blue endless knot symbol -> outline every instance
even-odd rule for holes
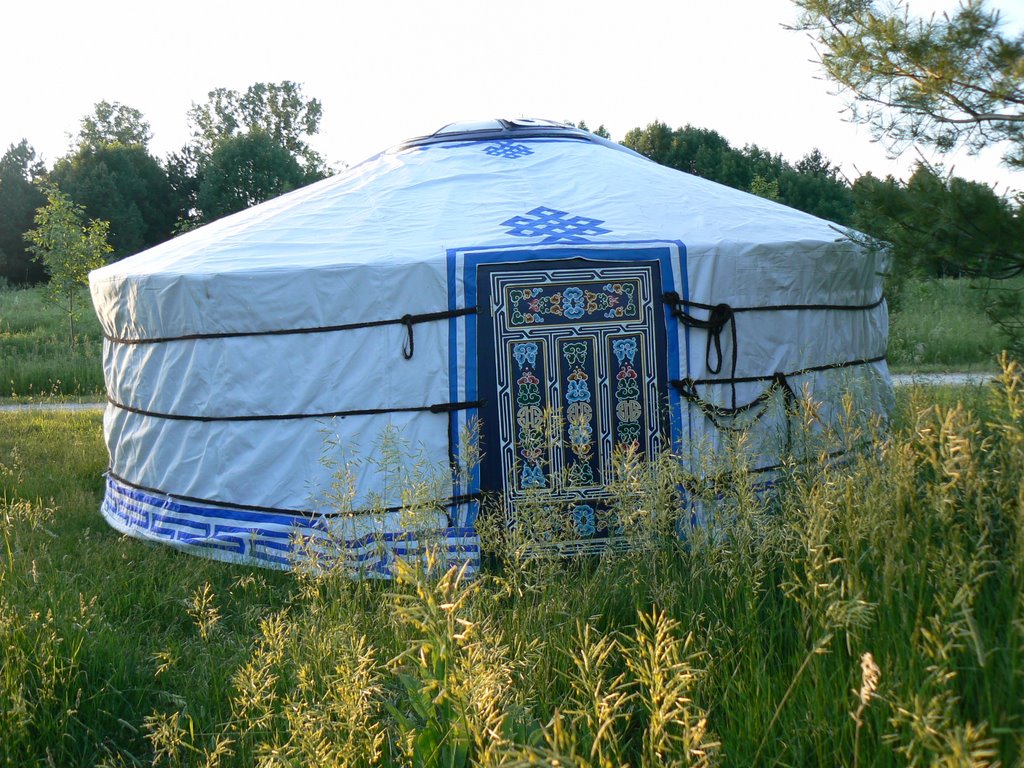
[[[516,159],[528,155],[533,154],[533,150],[527,146],[513,141],[504,141],[487,146],[483,151],[489,155],[511,159]]]
[[[508,234],[524,237],[544,237],[541,243],[556,243],[560,242],[579,243],[589,242],[588,237],[610,233],[611,230],[600,226],[604,220],[572,215],[566,212],[548,208],[542,206],[534,209],[523,215],[516,216],[502,222],[502,226],[509,227]]]

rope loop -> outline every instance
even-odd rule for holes
[[[737,337],[733,309],[727,304],[721,303],[714,306],[709,312],[707,321],[706,367],[709,373],[716,374],[721,373],[723,362],[721,335],[726,325],[732,321],[732,332],[733,352],[732,373],[734,377],[736,364],[737,348]],[[714,345],[717,363],[713,366],[711,360],[711,352],[712,344]]]
[[[405,326],[407,334],[407,338],[403,345],[402,351],[404,359],[408,360],[412,358],[414,353],[414,335],[413,326],[415,321],[413,315],[407,314],[401,318],[401,323]]]

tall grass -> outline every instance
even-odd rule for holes
[[[1024,722],[1024,382],[1010,363],[998,387],[903,393],[890,433],[874,435],[876,447],[845,462],[793,465],[773,498],[755,492],[756,477],[734,463],[731,476],[695,485],[668,456],[650,465],[622,457],[616,491],[616,517],[635,548],[587,558],[520,557],[529,541],[494,524],[481,531],[497,563],[475,578],[425,562],[407,565],[393,584],[355,582],[326,562],[281,573],[211,562],[117,536],[97,516],[104,459],[98,415],[0,414],[0,531],[0,763],[8,765],[640,765],[1013,765],[1020,759]],[[708,519],[683,541],[670,533],[697,501]],[[420,510],[425,500],[410,492],[409,509]]]
[[[76,324],[76,343],[73,351],[69,342],[67,318],[58,306],[48,299],[42,288],[29,289],[0,289],[0,397],[31,399],[73,396],[96,397],[104,391],[102,371],[102,335],[98,320],[92,308],[88,292],[83,288],[76,297],[76,303],[81,309]]]
[[[897,371],[930,371],[978,369],[996,370],[996,361],[1001,350],[1007,347],[1008,339],[1004,338],[986,314],[986,304],[992,300],[992,295],[984,290],[983,285],[973,280],[948,278],[927,280],[920,279],[908,280],[901,284],[898,304],[890,318],[889,362]],[[1024,289],[1024,280],[1005,281],[1003,287]]]

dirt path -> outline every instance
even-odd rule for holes
[[[61,403],[32,402],[28,403],[22,403],[4,404],[0,405],[0,412],[27,411],[33,410],[56,411],[100,411],[104,408],[106,404],[102,402],[78,403]]]
[[[916,373],[912,374],[891,375],[894,386],[901,386],[922,385],[926,386],[943,385],[963,386],[970,385],[983,385],[995,379],[998,374],[990,373]]]

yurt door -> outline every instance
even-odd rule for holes
[[[574,259],[479,265],[477,274],[478,308],[477,370],[480,396],[487,402],[481,411],[481,487],[503,495],[509,525],[533,527],[560,549],[588,549],[616,535],[618,526],[609,504],[609,489],[625,451],[640,459],[652,457],[667,443],[665,409],[665,331],[659,261],[598,261]]]

